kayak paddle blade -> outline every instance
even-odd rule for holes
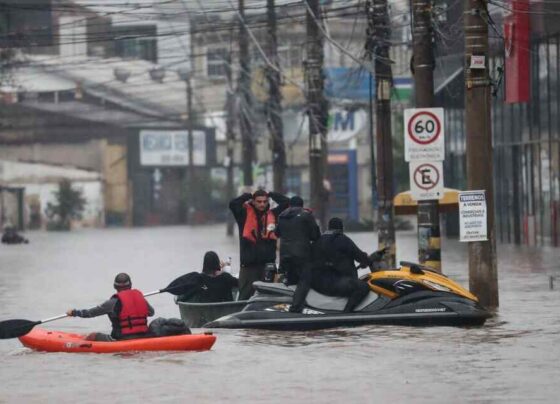
[[[20,337],[30,332],[33,327],[41,323],[40,321],[32,321],[21,319],[14,319],[0,322],[0,339],[7,339]]]
[[[197,279],[198,273],[189,273],[179,277],[174,280],[165,288],[160,290],[160,292],[167,292],[177,296],[185,293],[193,287],[193,284],[197,284],[196,283],[195,279]]]

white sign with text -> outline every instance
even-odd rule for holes
[[[411,195],[413,199],[417,201],[424,200],[438,200],[442,198],[444,194],[443,169],[443,165],[441,161],[435,162],[419,162],[415,161],[409,163],[410,183]]]
[[[444,108],[413,108],[404,110],[405,154],[405,161],[409,162],[414,161],[443,161],[445,157],[444,132]]]
[[[484,241],[488,240],[487,229],[487,207],[485,194],[485,190],[478,190],[476,191],[464,191],[459,193],[459,211],[460,233],[460,242]]]
[[[142,166],[185,166],[189,165],[188,139],[188,130],[140,130],[140,161]],[[202,166],[206,164],[206,135],[204,131],[198,130],[193,130],[193,164],[196,166]]]

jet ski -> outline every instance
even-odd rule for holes
[[[326,328],[378,324],[422,326],[473,326],[482,325],[492,315],[478,303],[478,298],[446,276],[436,272],[433,268],[409,262],[400,262],[401,267],[396,269],[380,269],[363,276],[361,280],[368,283],[370,294],[350,313],[342,312],[348,299],[323,295],[311,289],[306,299],[306,306],[301,313],[290,313],[289,310],[293,297],[295,286],[287,286],[282,283],[254,282],[256,293],[250,298],[242,311],[225,316],[205,324],[205,328],[224,328],[290,330],[310,330]]]

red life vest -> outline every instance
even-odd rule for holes
[[[276,218],[273,212],[269,210],[261,215],[261,235],[258,230],[259,229],[257,215],[255,208],[248,202],[243,205],[246,211],[246,217],[242,237],[256,243],[258,239],[269,240],[276,240],[277,238],[275,233],[276,227]]]
[[[127,289],[119,292],[115,295],[121,303],[121,309],[118,318],[118,323],[120,328],[120,332],[122,336],[133,334],[144,333],[148,333],[147,319],[149,312],[148,304],[140,291],[136,289]]]

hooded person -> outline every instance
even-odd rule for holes
[[[110,335],[99,333],[92,333],[87,338],[88,340],[103,341],[120,340],[146,337],[149,333],[147,318],[154,315],[154,310],[144,297],[141,291],[132,288],[132,284],[130,276],[125,273],[120,273],[115,276],[113,286],[117,292],[109,299],[97,306],[90,309],[71,309],[66,312],[68,316],[87,318],[95,317],[107,314],[112,326],[112,331]]]
[[[178,297],[178,301],[183,301],[203,303],[225,302],[233,300],[233,289],[238,287],[238,280],[230,274],[222,271],[223,264],[215,251],[209,251],[204,254],[202,273],[194,272],[190,273],[188,282],[190,286],[186,292]]]
[[[348,301],[344,309],[345,312],[351,312],[365,297],[369,292],[369,286],[358,278],[355,262],[359,263],[361,267],[369,266],[376,255],[369,256],[360,249],[356,245],[343,231],[343,223],[342,219],[335,217],[330,219],[327,230],[314,244],[313,253],[314,263],[312,287],[321,293],[332,296],[348,297]]]
[[[311,211],[304,208],[304,203],[302,197],[295,196],[290,199],[290,207],[279,215],[278,224],[276,233],[280,240],[280,270],[286,274],[286,279],[288,284],[297,284],[297,285],[290,311],[295,312],[301,312],[308,292],[311,286],[312,272],[312,243],[320,237],[320,231],[315,219]]]
[[[27,244],[29,241],[19,234],[17,232],[16,227],[9,223],[5,225],[4,224],[2,237],[1,242],[5,244]]]
[[[253,282],[265,280],[265,267],[267,263],[274,263],[276,259],[277,240],[276,229],[279,214],[289,206],[289,199],[280,193],[267,192],[261,188],[252,194],[245,193],[230,201],[229,206],[238,226],[239,232],[240,258],[239,285],[239,300],[246,300],[254,293]],[[270,209],[269,198],[279,205]]]

